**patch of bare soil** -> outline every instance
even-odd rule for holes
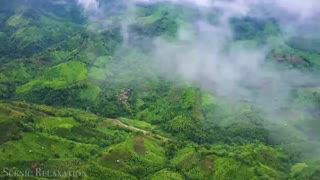
[[[134,149],[136,153],[140,154],[144,154],[146,153],[146,149],[144,145],[144,138],[140,136],[136,136],[133,141],[134,143]]]
[[[214,161],[210,159],[206,158],[205,160],[204,158],[204,164],[206,168],[206,169],[210,170],[213,169],[214,165]]]

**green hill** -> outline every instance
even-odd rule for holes
[[[0,106],[1,128],[1,166],[11,168],[18,168],[29,169],[30,164],[36,164],[40,167],[47,170],[60,169],[72,171],[77,170],[84,171],[95,177],[105,178],[113,177],[138,179],[148,177],[152,179],[166,178],[179,179],[183,178],[210,179],[221,179],[228,177],[238,179],[244,177],[259,179],[263,178],[284,179],[290,171],[291,163],[287,160],[288,158],[281,149],[275,148],[259,143],[254,143],[246,145],[227,145],[201,146],[187,141],[175,143],[173,139],[166,140],[159,138],[150,132],[146,134],[133,130],[129,127],[119,126],[115,120],[104,118],[75,109],[60,108],[17,102],[2,102]],[[292,174],[301,171],[297,164],[292,167]],[[90,173],[100,172],[99,175]],[[307,165],[304,169],[310,167]]]

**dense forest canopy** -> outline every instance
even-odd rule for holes
[[[63,179],[73,178],[80,179],[218,179],[276,179],[317,180],[320,176],[320,48],[319,2],[314,0],[296,1],[278,0],[218,1],[202,0],[198,1],[184,0],[34,0],[2,0],[0,9],[0,178]],[[37,174],[40,168],[48,174]]]

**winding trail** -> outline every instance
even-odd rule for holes
[[[132,131],[141,132],[144,134],[148,134],[153,135],[153,136],[161,139],[165,141],[170,141],[172,140],[168,138],[160,135],[158,134],[153,133],[153,132],[142,129],[139,128],[131,125],[128,125],[122,122],[118,119],[113,119],[113,120],[118,126],[132,130]]]
[[[134,126],[125,124],[118,119],[114,119],[114,122],[118,125],[125,128],[135,131],[142,132],[143,134],[147,134],[152,132],[148,131],[138,128]]]

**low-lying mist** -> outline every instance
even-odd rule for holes
[[[288,128],[297,129],[290,125],[291,118],[311,118],[303,106],[293,106],[293,91],[311,84],[315,87],[320,87],[320,80],[316,74],[302,72],[296,69],[277,68],[270,61],[269,55],[273,48],[283,46],[290,37],[297,36],[302,32],[301,27],[308,22],[310,28],[317,26],[315,19],[319,13],[320,1],[314,0],[297,1],[281,0],[268,1],[264,0],[224,0],[217,1],[205,0],[194,1],[188,0],[133,0],[125,3],[117,13],[124,13],[126,17],[117,19],[117,23],[121,24],[122,34],[124,45],[119,48],[130,48],[130,39],[134,39],[134,34],[130,32],[130,26],[138,22],[139,16],[136,10],[141,5],[149,5],[157,3],[172,3],[178,6],[185,6],[198,10],[201,15],[194,20],[181,23],[175,37],[165,37],[161,36],[150,38],[148,43],[152,44],[152,50],[147,54],[154,69],[161,75],[172,81],[186,81],[194,84],[201,88],[232,103],[245,102],[251,103],[263,111],[266,119],[284,125]],[[251,17],[258,19],[272,19],[276,21],[280,29],[278,34],[270,35],[263,44],[252,41],[241,41],[235,40],[235,33],[231,24],[232,18]],[[106,20],[110,14],[105,10],[103,1],[89,0],[77,0],[87,13],[92,24],[96,24],[99,19],[98,26],[90,26],[90,30],[98,32],[110,26],[110,22]],[[214,22],[210,22],[206,17],[214,11],[219,12]],[[313,147],[319,147],[318,143],[313,142],[308,144]],[[294,115],[299,113],[299,117]]]

